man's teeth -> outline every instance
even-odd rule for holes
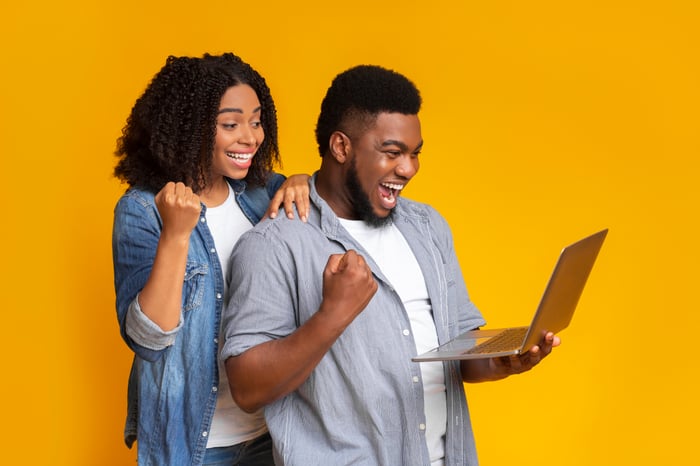
[[[254,155],[250,153],[244,153],[246,154],[240,153],[226,152],[226,155],[231,158],[233,158],[239,160],[249,160]]]
[[[404,188],[404,184],[386,183],[381,183],[382,187],[388,190],[387,196],[382,193],[383,197],[389,202],[394,202],[396,197],[400,191]]]
[[[403,189],[404,187],[404,185],[400,184],[386,183],[382,183],[382,185],[391,190],[397,192]]]

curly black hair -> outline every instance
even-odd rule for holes
[[[329,148],[329,138],[335,130],[347,131],[346,126],[351,122],[360,123],[366,127],[373,124],[379,114],[385,112],[415,115],[419,112],[422,101],[420,94],[414,83],[404,76],[394,71],[375,65],[361,65],[346,70],[335,77],[322,102],[316,128],[316,138],[320,155],[323,156]]]
[[[131,187],[136,186],[157,192],[169,181],[182,182],[191,187],[194,192],[200,192],[206,187],[212,162],[218,112],[221,98],[229,87],[246,83],[256,92],[262,108],[261,122],[265,135],[245,179],[249,186],[260,186],[266,182],[275,163],[280,163],[278,143],[276,107],[264,78],[248,64],[231,52],[220,55],[204,54],[201,58],[169,56],[163,66],[134,105],[118,140],[115,155],[120,157],[113,174]]]

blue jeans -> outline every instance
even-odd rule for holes
[[[243,443],[227,447],[210,448],[206,450],[203,466],[273,466],[272,442],[269,433],[266,433],[261,436]]]

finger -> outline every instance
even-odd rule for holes
[[[188,186],[184,186],[183,190],[181,195],[183,200],[188,201],[190,201],[193,197],[195,195],[191,188]]]
[[[155,200],[159,210],[163,208],[166,209],[170,209],[178,206],[182,204],[182,194],[185,190],[185,185],[182,183],[168,182],[158,194],[159,196]]]
[[[340,257],[340,258],[337,265],[337,270],[340,271],[345,270],[347,267],[348,261],[348,257],[347,252]]]
[[[363,256],[359,254],[356,250],[352,249],[348,249],[345,254],[347,265],[352,267],[363,268],[368,267],[365,261]]]
[[[283,201],[283,197],[284,193],[279,189],[272,198],[270,202],[267,210],[264,216],[271,218],[276,218],[279,208]]]
[[[188,200],[188,204],[194,208],[198,213],[201,212],[201,203],[200,198],[196,193],[192,192],[190,192]]]
[[[189,209],[194,208],[199,209],[199,198],[193,191],[189,186],[183,184],[180,186],[176,185],[176,190],[175,201],[177,206],[183,209]]]
[[[528,370],[538,364],[541,359],[541,350],[537,347],[533,347],[532,349],[521,356],[521,363],[524,369],[522,370]]]
[[[550,353],[554,345],[555,335],[551,332],[547,332],[549,333],[545,334],[540,344],[535,346],[530,350],[534,353],[537,352],[539,360]]]
[[[363,260],[361,256],[357,254],[358,253],[354,250],[351,249],[346,251],[343,255],[341,262],[342,270],[344,270],[350,267],[356,267],[359,262]]]
[[[168,189],[164,190],[164,195],[163,200],[166,205],[171,206],[177,206],[183,203],[184,196],[186,192],[186,187],[182,182],[173,183],[171,182],[166,185]]]
[[[551,353],[554,346],[554,341],[550,341],[552,342],[547,342],[539,347],[539,351],[540,350],[538,355],[540,359],[544,358],[545,357]]]
[[[286,190],[284,194],[284,198],[283,205],[286,216],[290,219],[294,219],[295,213],[294,207],[295,205],[295,200],[297,196],[293,190]]]
[[[156,195],[155,197],[155,201],[158,202],[165,199],[165,198],[168,194],[174,190],[174,183],[172,182],[167,182]]]
[[[510,369],[513,374],[517,374],[523,372],[526,364],[528,360],[526,355],[520,355],[522,356],[517,356],[510,358]]]
[[[181,182],[176,182],[174,188],[174,194],[178,197],[183,197],[187,191],[188,187],[183,183]]]
[[[356,254],[357,259],[357,263],[358,267],[364,269],[367,275],[367,278],[373,280],[373,274],[370,266],[362,255]]]
[[[309,195],[309,191],[308,184],[299,189],[299,193],[296,197],[296,207],[299,214],[300,218],[303,222],[307,221],[310,212]]]
[[[561,344],[561,340],[558,336],[551,332],[549,332],[545,337],[546,345],[550,350],[554,347],[558,346]]]
[[[331,254],[327,262],[326,269],[327,270],[334,274],[339,272],[341,265],[344,269],[346,260],[345,254]]]

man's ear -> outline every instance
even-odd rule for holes
[[[350,150],[350,146],[351,142],[347,135],[340,131],[335,131],[330,135],[329,150],[331,155],[338,163],[343,164],[346,160],[348,156]]]

